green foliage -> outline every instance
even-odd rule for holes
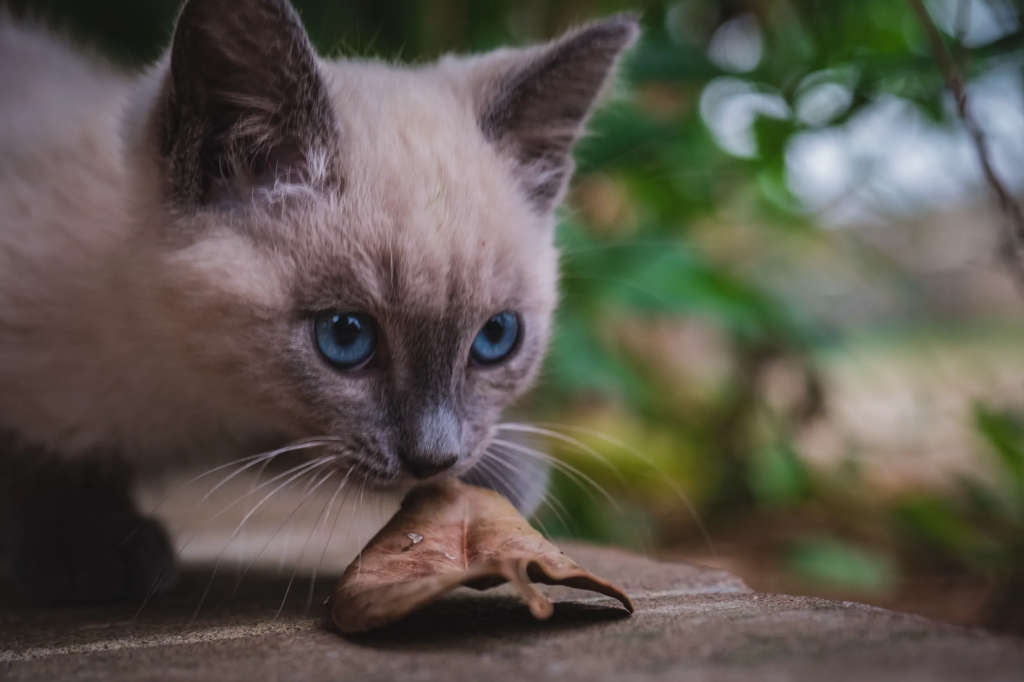
[[[1011,412],[995,411],[979,405],[975,410],[976,432],[993,459],[993,478],[985,481],[967,477],[961,479],[957,495],[920,495],[902,500],[894,508],[895,518],[912,545],[924,548],[950,561],[986,575],[1000,571],[1020,558],[1024,532],[1024,418]]]
[[[788,442],[764,447],[757,450],[751,460],[749,474],[751,487],[754,491],[758,501],[766,505],[795,504],[804,500],[811,494],[813,483],[812,476],[805,463]]]
[[[805,539],[794,544],[787,553],[787,563],[792,573],[806,580],[834,588],[845,588],[868,593],[884,593],[892,589],[897,575],[897,568],[892,559],[884,554],[831,538],[819,537]]]
[[[977,430],[988,445],[990,450],[997,458],[1000,469],[1005,476],[1004,483],[1017,502],[1024,503],[1024,422],[1016,415],[991,411],[979,406],[975,413],[975,422]],[[1024,504],[1016,510],[1024,516]]]
[[[990,563],[998,546],[991,541],[986,530],[975,525],[954,502],[943,498],[922,496],[901,501],[894,510],[897,518],[916,541],[924,544],[935,550],[961,561]]]

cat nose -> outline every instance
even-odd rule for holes
[[[422,480],[438,474],[450,468],[458,462],[461,445],[461,423],[449,405],[443,403],[421,413],[418,418],[412,421],[415,426],[398,450],[398,456],[408,471],[415,477]]]
[[[458,460],[458,454],[441,454],[411,453],[405,452],[398,455],[404,465],[414,477],[421,480],[429,478],[451,468]]]
[[[398,458],[410,473],[420,479],[429,478],[455,466],[459,461],[459,454],[462,450],[462,426],[453,409],[444,401],[431,409],[425,410],[407,423],[408,430],[398,445],[397,450]]]

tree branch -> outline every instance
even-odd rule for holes
[[[999,251],[999,256],[1013,277],[1019,289],[1024,293],[1024,210],[997,174],[993,166],[987,137],[974,116],[969,100],[964,79],[952,55],[922,0],[908,0],[926,33],[929,43],[947,84],[955,99],[958,117],[971,138],[986,182],[996,198],[1004,218],[1004,225]]]

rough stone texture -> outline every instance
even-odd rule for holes
[[[183,678],[194,680],[488,680],[760,680],[1024,680],[1024,642],[852,603],[751,593],[738,579],[719,571],[675,564],[663,564],[614,550],[569,545],[568,552],[584,566],[621,584],[635,600],[639,611],[631,618],[612,600],[562,588],[547,590],[560,602],[551,621],[534,621],[524,605],[503,588],[484,593],[458,592],[386,630],[346,639],[333,630],[320,603],[338,576],[319,579],[310,613],[304,613],[310,583],[297,580],[279,617],[275,619],[289,575],[249,574],[232,600],[235,576],[217,578],[197,619],[191,619],[212,571],[197,567],[172,597],[147,606],[137,618],[130,608],[49,612],[8,612],[0,615],[0,680],[161,680]]]

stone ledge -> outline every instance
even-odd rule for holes
[[[193,680],[445,680],[648,680],[1020,680],[1024,674],[1024,642],[853,603],[755,593],[727,572],[686,565],[660,563],[620,551],[575,545],[567,550],[583,566],[620,583],[634,598],[639,609],[631,619],[610,600],[563,588],[545,588],[559,602],[552,620],[537,623],[510,592],[500,589],[481,594],[463,590],[385,630],[344,639],[331,627],[319,605],[337,576],[321,579],[310,612],[304,614],[308,582],[293,584],[294,597],[274,619],[289,576],[249,575],[231,603],[223,604],[235,586],[230,575],[218,580],[200,617],[189,622],[210,571],[198,570],[172,597],[145,609],[135,621],[133,608],[15,613],[0,614],[0,678],[7,680],[97,679],[104,680],[153,680],[183,677]]]

